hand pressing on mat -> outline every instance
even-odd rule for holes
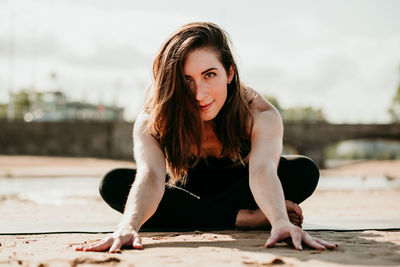
[[[76,251],[89,251],[102,252],[107,250],[111,253],[115,253],[120,249],[125,246],[131,246],[135,249],[143,249],[141,238],[136,230],[129,226],[123,226],[118,228],[115,232],[102,240],[87,244],[83,244],[75,248]]]
[[[335,243],[328,242],[324,240],[310,236],[307,232],[303,231],[298,227],[286,221],[272,227],[271,234],[267,241],[265,245],[268,248],[274,246],[277,242],[282,241],[288,241],[298,250],[303,250],[302,244],[304,244],[311,248],[319,250],[333,249],[339,245]]]

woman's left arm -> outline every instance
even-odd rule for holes
[[[287,214],[282,186],[277,174],[277,170],[282,150],[283,128],[282,120],[277,110],[273,108],[260,112],[255,112],[254,117],[254,123],[251,136],[251,151],[249,161],[249,176],[250,188],[255,200],[261,211],[265,214],[272,226],[271,234],[266,243],[266,247],[271,247],[277,242],[290,237],[295,249],[302,250],[302,242],[312,248],[322,250],[329,248],[335,248],[337,244],[314,238],[290,222]]]

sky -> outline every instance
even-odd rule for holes
[[[334,123],[386,123],[391,120],[387,111],[400,81],[400,1],[394,0],[316,0],[288,1],[253,0],[247,1],[221,0],[186,1],[176,0],[163,1],[105,0],[0,0],[0,102],[8,102],[9,91],[16,92],[22,88],[34,88],[39,91],[62,90],[71,100],[86,101],[92,103],[115,104],[125,107],[127,120],[133,120],[143,107],[145,93],[151,82],[152,61],[163,42],[171,33],[185,23],[196,21],[211,21],[225,29],[231,38],[242,81],[262,94],[276,97],[283,108],[310,106],[322,109],[327,119]]]

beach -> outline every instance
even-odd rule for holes
[[[333,250],[321,251],[311,250],[305,247],[303,251],[297,251],[283,242],[272,248],[263,247],[270,231],[245,231],[241,230],[207,231],[141,232],[144,250],[134,250],[126,247],[116,254],[73,251],[74,246],[83,242],[89,242],[103,238],[117,225],[121,215],[107,206],[98,195],[97,186],[100,179],[110,169],[122,167],[135,167],[133,162],[87,158],[62,158],[27,156],[0,156],[0,234],[0,266],[204,266],[270,266],[274,265],[287,266],[400,266],[400,161],[365,161],[321,171],[320,183],[313,195],[300,205],[304,213],[304,228],[313,236],[340,243],[339,247]]]

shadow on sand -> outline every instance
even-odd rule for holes
[[[169,241],[170,234],[161,234],[153,235],[153,239],[157,240],[164,239],[162,242],[151,242],[144,245],[145,249],[182,247],[187,248],[212,247],[226,248],[258,253],[268,253],[274,255],[275,259],[271,262],[249,262],[258,265],[273,264],[282,264],[286,262],[284,258],[293,258],[303,262],[314,260],[330,263],[345,265],[390,266],[398,266],[400,263],[400,241],[398,237],[396,240],[398,244],[394,243],[384,234],[391,233],[387,231],[340,232],[326,231],[320,231],[316,232],[308,231],[311,235],[329,241],[339,242],[340,246],[334,250],[318,251],[310,249],[305,247],[303,251],[297,251],[285,243],[280,243],[272,248],[263,248],[269,232],[264,231],[222,231],[211,233],[229,235],[233,240],[220,240],[210,241],[206,240],[186,241]],[[152,237],[151,233],[146,233],[145,236]],[[400,237],[400,231],[395,231],[398,235]],[[201,233],[196,233],[193,235],[201,235]],[[174,236],[180,236],[176,232]],[[187,235],[191,233],[183,233],[183,235]]]

